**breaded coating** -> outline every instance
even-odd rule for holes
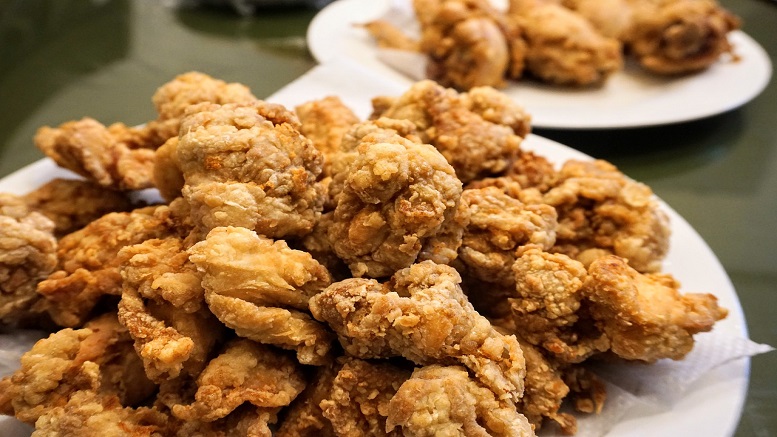
[[[46,126],[39,128],[34,137],[35,145],[46,155],[52,159],[60,166],[72,171],[101,186],[121,191],[146,189],[153,186],[154,150],[145,148],[139,148],[123,139],[129,128],[119,122],[107,127],[92,118],[85,117],[80,120],[67,122],[55,128]]]
[[[515,297],[509,299],[513,313],[515,330],[520,337],[550,353],[557,360],[567,363],[578,363],[597,353],[605,351],[609,348],[609,340],[594,328],[593,323],[586,319],[583,302],[585,297],[583,285],[588,273],[582,264],[564,255],[547,253],[535,248],[529,248],[522,253],[512,266],[515,277]]]
[[[527,205],[505,193],[497,187],[487,187],[480,189],[465,189],[462,196],[469,208],[470,222],[464,233],[462,245],[459,250],[459,259],[465,264],[467,274],[474,276],[478,280],[503,286],[512,286],[515,282],[511,268],[516,258],[516,250],[526,245],[535,245],[545,250],[550,249],[555,244],[556,210],[547,204]]]
[[[490,390],[471,378],[465,367],[431,365],[414,370],[411,378],[404,382],[389,403],[387,429],[394,429],[400,426],[400,434],[406,436],[426,437],[439,436],[485,436],[524,437],[535,436],[532,427],[524,415],[518,412],[510,400],[500,399]]]
[[[387,431],[386,418],[388,414],[389,402],[395,394],[402,383],[410,377],[412,369],[399,366],[387,361],[367,361],[349,357],[344,357],[340,359],[342,365],[332,383],[332,387],[328,396],[319,403],[324,417],[328,419],[338,437],[383,436],[402,436],[401,432]]]
[[[206,102],[217,104],[237,103],[242,104],[249,104],[258,100],[245,85],[238,83],[229,83],[200,72],[192,71],[177,76],[157,89],[152,97],[152,101],[158,114],[158,118],[147,123],[147,127],[151,134],[150,148],[157,148],[173,137],[178,136],[182,120],[190,106]]]
[[[274,435],[278,437],[332,437],[336,436],[335,432],[329,419],[325,418],[320,404],[331,392],[335,378],[341,365],[333,361],[324,365],[316,367],[312,377],[304,390],[284,412],[284,416]]]
[[[181,133],[176,152],[178,163],[185,180],[182,194],[191,205],[193,218],[203,236],[212,229],[221,226],[242,226],[272,238],[303,235],[310,232],[323,207],[323,188],[316,182],[322,170],[322,154],[299,132],[300,124],[295,114],[278,105],[258,101],[252,104],[203,104],[191,109],[182,122]]]
[[[510,127],[515,134],[524,138],[531,132],[531,115],[522,107],[517,104],[514,99],[501,92],[489,86],[478,86],[470,89],[465,93],[459,94],[463,105],[472,112],[479,115],[486,121],[496,124]],[[529,152],[521,152],[520,156]]]
[[[22,197],[10,194],[0,193],[0,324],[12,324],[31,316],[31,307],[41,297],[35,292],[39,281],[45,279],[57,266],[57,242],[54,235],[55,224],[45,216],[32,210]]]
[[[606,37],[597,31],[589,21],[570,10],[552,1],[538,0],[510,0],[509,14],[520,23],[527,45],[525,58],[526,70],[534,76],[546,82],[562,85],[581,86],[602,84],[611,74],[623,68],[622,46],[618,40]]]
[[[715,0],[655,0],[639,1],[629,0],[633,8],[632,23],[623,38],[629,50],[643,67],[654,73],[675,75],[694,72],[705,69],[717,62],[723,54],[730,53],[734,50],[727,38],[728,33],[740,27],[739,19],[730,12],[721,7]]]
[[[258,407],[272,409],[289,405],[305,386],[305,382],[301,367],[293,358],[278,350],[243,339],[237,339],[226,345],[224,351],[210,362],[196,380],[197,390],[192,404],[177,403],[170,408],[174,416],[183,420],[195,420],[207,422],[223,418],[244,403],[249,403]]]
[[[169,202],[181,196],[181,193],[185,182],[183,174],[178,163],[177,150],[179,140],[178,136],[172,137],[156,150],[155,155],[153,174],[154,183],[163,199]]]
[[[716,297],[710,294],[694,293],[679,294],[679,282],[667,274],[641,274],[627,265],[623,259],[613,256],[609,256],[595,260],[591,265],[585,287],[592,303],[590,311],[597,327],[609,338],[612,352],[624,359],[651,362],[664,358],[681,359],[692,349],[694,343],[693,334],[710,331],[716,322],[726,317],[728,311],[718,306]]]
[[[561,0],[561,4],[579,14],[591,23],[596,30],[606,37],[613,38],[623,42],[627,32],[633,23],[633,2],[630,0]]]
[[[304,136],[312,141],[314,146],[323,154],[327,161],[332,159],[332,155],[340,150],[340,145],[343,135],[355,124],[361,121],[352,110],[348,107],[336,96],[328,96],[317,100],[310,101],[295,107],[295,112],[301,123],[300,131]]]
[[[34,210],[43,214],[55,223],[55,234],[60,237],[82,228],[91,222],[110,212],[125,212],[134,208],[132,202],[124,193],[109,189],[85,180],[56,178],[41,186],[24,196],[25,202]]]
[[[607,391],[606,386],[601,379],[584,365],[572,365],[562,369],[564,382],[568,385],[570,392],[569,396],[576,411],[588,414],[600,414],[604,406],[607,396]]]
[[[495,103],[490,111],[486,105],[488,91],[479,91],[471,98],[466,93],[458,94],[454,89],[446,89],[432,81],[426,80],[415,83],[407,92],[397,98],[384,97],[373,99],[374,110],[371,118],[385,117],[410,121],[416,124],[422,142],[430,144],[437,148],[455,170],[457,176],[464,184],[472,180],[497,174],[506,170],[517,156],[522,139],[520,135],[528,131],[528,118],[523,119],[525,113],[518,105],[507,105],[503,99],[492,99]]]
[[[168,435],[180,437],[270,437],[274,435],[270,426],[277,421],[277,411],[281,408],[268,408],[256,407],[247,403],[238,407],[224,418],[208,422],[197,420],[178,420],[174,417],[168,417]]]
[[[526,362],[527,373],[525,380],[525,391],[517,410],[525,415],[536,431],[541,429],[544,421],[551,420],[559,425],[564,435],[574,435],[576,428],[576,420],[573,415],[559,411],[563,401],[570,392],[570,388],[564,381],[562,372],[558,369],[558,365],[544,356],[541,351],[530,344],[522,341],[521,346]]]
[[[415,52],[419,51],[419,41],[405,34],[402,30],[386,20],[376,19],[358,26],[364,28],[375,40],[378,47]]]
[[[594,259],[604,254],[610,253],[627,259],[630,265],[641,272],[655,272],[660,270],[662,261],[669,249],[670,226],[668,216],[661,208],[651,189],[647,186],[629,179],[610,163],[600,160],[587,162],[571,160],[564,164],[559,174],[559,183],[543,195],[543,202],[555,207],[558,213],[557,244],[551,251],[564,253],[588,265]]]
[[[212,230],[204,241],[198,243],[189,249],[190,259],[204,274],[202,283],[209,308],[222,323],[235,330],[238,335],[259,342],[297,351],[297,358],[304,364],[323,364],[329,351],[333,337],[319,322],[312,319],[307,312],[309,298],[330,284],[331,279],[326,269],[305,252],[290,249],[283,240],[273,241],[245,228],[233,227],[223,227]]]
[[[0,382],[0,411],[14,416],[21,421],[32,424],[42,416],[57,408],[64,407],[73,396],[79,393],[89,393],[112,400],[117,405],[137,405],[153,393],[155,387],[144,375],[140,361],[132,352],[131,340],[126,331],[117,321],[115,314],[107,314],[87,324],[84,329],[75,330],[67,328],[38,341],[31,350],[22,356],[20,369]]]
[[[495,331],[487,319],[479,315],[467,300],[460,286],[461,278],[454,268],[429,261],[425,261],[396,272],[388,282],[382,284],[372,279],[352,278],[333,284],[310,300],[310,310],[316,318],[326,322],[337,334],[340,342],[347,354],[364,359],[402,356],[418,364],[461,364],[470,369],[479,381],[494,392],[499,399],[510,399],[516,403],[523,393],[524,361],[519,345],[513,336],[504,336]]]
[[[82,324],[104,295],[120,296],[122,279],[119,270],[121,259],[116,256],[123,247],[143,242],[148,239],[165,237],[179,233],[188,233],[189,226],[185,226],[185,217],[181,217],[176,205],[146,207],[123,213],[110,213],[92,222],[87,226],[60,239],[57,253],[58,259],[57,269],[46,279],[38,284],[38,292],[44,296],[46,300],[39,302],[55,322],[62,326],[75,327]]]
[[[339,195],[329,231],[329,239],[336,254],[348,264],[354,276],[385,277],[402,268],[409,266],[418,259],[432,259],[443,263],[455,259],[466,217],[456,216],[466,211],[460,209],[461,182],[457,179],[453,169],[439,152],[429,145],[416,143],[389,131],[378,131],[376,135],[369,134],[362,138],[355,157],[348,168],[343,190]]]
[[[211,353],[224,331],[223,327],[204,305],[204,291],[200,284],[202,276],[190,261],[180,238],[172,237],[164,239],[153,239],[122,249],[117,256],[122,260],[120,271],[123,279],[121,300],[118,306],[119,319],[128,329],[134,341],[135,350],[142,359],[147,376],[156,381],[177,377],[181,372],[191,376],[197,376],[206,365]]]
[[[79,436],[88,437],[111,436],[153,437],[159,436],[167,427],[167,417],[158,411],[147,407],[133,408],[123,407],[116,397],[99,396],[92,391],[80,391],[73,394],[64,405],[59,405],[47,411],[35,423],[35,430],[30,436],[35,437],[64,436]]]

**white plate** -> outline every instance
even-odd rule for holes
[[[749,375],[749,358],[742,358],[721,364],[698,379],[669,410],[663,411],[647,408],[634,408],[607,435],[611,437],[672,435],[723,437],[732,435],[738,422],[745,398]],[[715,325],[714,333],[724,333],[746,338],[747,330],[743,312],[732,284],[721,264],[706,243],[684,219],[668,206],[661,204],[670,217],[672,226],[671,249],[664,263],[665,271],[674,275],[683,284],[683,291],[709,292],[717,296],[721,305],[729,309],[729,317]],[[270,96],[266,100],[292,107],[300,103],[330,95],[337,95],[363,118],[369,113],[369,98],[379,95],[396,95],[403,89],[395,83],[390,82],[359,66],[346,62],[334,65],[328,64],[318,66],[302,77]],[[0,180],[0,192],[25,193],[55,177],[73,177],[72,173],[59,169],[50,159],[42,159]],[[558,163],[571,159],[593,159],[587,155],[542,137],[530,134],[521,146]],[[29,436],[29,428],[20,428],[14,419],[0,417],[0,435],[12,437]]]
[[[772,70],[770,59],[762,47],[742,31],[735,31],[730,34],[730,39],[740,60],[736,62],[721,61],[701,73],[679,78],[654,77],[628,62],[626,69],[613,75],[601,88],[587,89],[560,88],[529,81],[511,82],[504,91],[527,109],[532,114],[534,126],[545,128],[580,129],[620,128],[659,125],[693,120],[717,114],[739,107],[759,94],[769,82]],[[353,26],[382,16],[389,10],[392,1],[402,3],[410,0],[337,0],[315,15],[308,29],[307,38],[310,51],[320,63],[340,58],[351,59],[388,78],[406,85],[413,81],[379,60],[375,43],[364,29]]]

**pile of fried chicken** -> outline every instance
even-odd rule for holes
[[[708,331],[728,313],[711,294],[679,293],[680,283],[660,270],[670,240],[668,219],[649,187],[628,178],[606,161],[568,161],[559,167],[520,146],[531,129],[529,114],[491,86],[460,93],[428,80],[415,83],[403,95],[374,97],[372,114],[363,121],[336,96],[308,102],[292,109],[258,99],[244,86],[190,71],[161,86],[152,98],[159,117],[135,128],[119,123],[106,126],[91,117],[39,129],[33,141],[54,162],[84,178],[57,179],[23,196],[0,194],[0,320],[6,329],[34,327],[52,332],[22,356],[19,370],[0,381],[0,412],[35,426],[34,435],[225,436],[531,436],[542,427],[558,427],[567,434],[576,433],[575,415],[560,411],[563,402],[582,413],[598,414],[607,399],[603,382],[586,365],[595,360],[622,360],[649,363],[662,359],[681,359],[693,348],[695,333]],[[156,187],[164,202],[133,204],[131,192]]]
[[[506,11],[497,10],[489,0],[412,0],[413,9],[420,28],[420,37],[414,38],[384,19],[374,20],[363,25],[381,47],[424,53],[428,61],[426,69],[427,77],[443,85],[465,91],[478,86],[504,87],[507,80],[516,80],[527,76],[551,84],[570,86],[600,85],[615,72],[623,68],[625,56],[631,56],[644,70],[661,75],[681,75],[705,70],[733,49],[728,39],[728,33],[739,28],[740,20],[713,0],[509,0]]]

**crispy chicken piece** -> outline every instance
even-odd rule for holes
[[[466,217],[460,216],[465,212],[459,205],[462,184],[456,177],[453,169],[439,152],[429,145],[416,143],[390,131],[378,130],[374,135],[365,135],[356,150],[357,154],[348,168],[342,191],[339,195],[329,231],[329,239],[336,254],[348,264],[354,276],[384,277],[421,259],[432,259],[444,263],[455,258]]]
[[[237,339],[227,344],[221,354],[210,361],[196,381],[197,389],[192,403],[185,405],[185,399],[171,406],[172,414],[179,419],[209,422],[225,417],[241,405],[247,403],[271,411],[290,404],[305,386],[305,379],[300,365],[288,355],[271,347],[258,344],[246,339]]]
[[[185,180],[182,194],[191,205],[193,218],[203,236],[212,229],[221,226],[239,226],[254,230],[271,238],[303,235],[310,232],[322,209],[324,199],[322,186],[316,182],[322,170],[322,154],[299,132],[300,124],[295,114],[278,105],[258,101],[250,105],[229,104],[225,105],[203,104],[193,108],[183,120],[176,155]]]
[[[332,424],[335,434],[339,437],[382,436],[402,436],[398,431],[387,431],[386,419],[389,402],[395,394],[402,383],[410,377],[412,370],[404,368],[387,361],[372,362],[344,356],[341,361],[342,365],[333,381],[329,396],[319,402],[324,415]]]
[[[525,45],[521,36],[520,28],[507,17],[495,10],[488,1],[478,0],[448,0],[435,2],[414,2],[417,16],[426,15],[430,17],[419,20],[421,24],[420,51],[428,55],[427,77],[438,82],[442,85],[464,90],[479,86],[489,86],[500,88],[506,86],[505,77],[516,78],[520,77],[524,67]],[[431,6],[431,10],[422,11],[418,9]]]
[[[525,415],[536,431],[540,430],[547,419],[557,423],[565,435],[574,435],[576,430],[576,420],[573,415],[559,411],[564,400],[571,390],[563,378],[564,374],[559,368],[558,364],[545,357],[540,350],[528,343],[522,341],[521,346],[526,362],[525,391],[517,410]]]
[[[156,387],[145,377],[140,361],[132,351],[131,340],[123,326],[118,323],[115,314],[107,314],[87,323],[84,329],[74,330],[67,328],[37,342],[30,351],[22,355],[20,368],[11,376],[4,378],[0,383],[0,412],[13,415],[21,421],[32,424],[53,409],[64,407],[76,393],[91,393],[114,400],[116,404],[128,406],[138,405],[152,394]]]
[[[275,437],[332,437],[336,435],[331,422],[323,415],[323,411],[320,405],[323,400],[330,395],[335,380],[341,365],[333,361],[315,368],[314,374],[304,390],[285,411],[284,417],[277,428]]]
[[[132,202],[124,193],[109,189],[85,180],[56,178],[24,196],[25,202],[33,209],[45,215],[55,223],[55,234],[60,237],[82,228],[91,222],[110,212],[125,212],[134,208]]]
[[[153,186],[153,166],[154,150],[145,148],[139,148],[124,138],[129,128],[119,122],[107,127],[92,118],[86,117],[80,120],[67,122],[55,128],[46,126],[39,128],[34,137],[35,145],[46,155],[52,159],[60,166],[72,171],[101,186],[121,191],[145,189]]]
[[[524,361],[519,345],[514,337],[501,335],[493,329],[488,320],[478,314],[467,300],[460,287],[461,280],[455,269],[428,260],[396,272],[389,282],[383,284],[371,279],[352,278],[333,284],[310,300],[310,310],[317,319],[327,322],[336,333],[347,354],[364,359],[402,356],[418,364],[461,364],[469,368],[482,384],[494,391],[499,399],[510,399],[516,403],[523,393]]]
[[[312,141],[314,146],[326,157],[325,164],[332,159],[334,154],[340,150],[340,145],[344,134],[355,124],[361,121],[352,110],[348,107],[336,96],[328,96],[321,99],[310,101],[295,107],[296,114],[299,118],[301,125],[300,132],[306,137]]]
[[[277,421],[277,411],[281,408],[270,408],[256,407],[250,403],[245,403],[223,418],[208,422],[197,420],[181,420],[174,417],[168,417],[168,431],[166,435],[179,437],[270,437],[274,435],[270,426]]]
[[[189,260],[182,239],[175,237],[163,239],[153,239],[122,249],[117,256],[121,259],[120,271],[123,279],[121,300],[118,309],[119,319],[128,329],[133,339],[136,352],[143,360],[146,373],[152,380],[159,381],[177,377],[182,371],[189,376],[197,376],[206,365],[213,349],[222,336],[223,327],[204,305],[204,292],[201,284],[202,276]]]
[[[630,4],[633,8],[632,23],[623,38],[628,49],[643,67],[654,73],[675,75],[699,71],[707,68],[719,60],[722,54],[732,53],[733,49],[726,36],[729,32],[739,28],[739,19],[713,0],[661,0],[635,1],[629,0]]]
[[[525,59],[527,71],[542,81],[562,85],[583,86],[601,84],[613,73],[622,69],[623,61],[620,41],[606,37],[599,33],[588,20],[561,5],[543,0],[510,0],[509,14],[519,22],[524,34],[527,46]]]
[[[626,35],[633,23],[633,3],[629,0],[561,0],[560,3],[583,17],[591,23],[595,29],[603,35],[609,38],[613,38],[623,42]]]
[[[332,335],[322,325],[311,318],[307,312],[309,298],[330,284],[331,279],[327,270],[307,253],[291,249],[283,240],[273,241],[245,228],[233,227],[223,227],[212,230],[205,240],[189,249],[190,259],[204,274],[202,283],[209,308],[222,323],[235,330],[238,335],[259,342],[297,351],[298,358],[302,363],[317,365],[324,363],[331,347]]]
[[[567,363],[579,363],[592,355],[608,350],[610,345],[608,339],[594,328],[593,323],[585,317],[584,294],[583,285],[587,275],[585,268],[581,263],[561,254],[553,254],[544,252],[537,248],[527,248],[512,266],[516,282],[515,297],[509,299],[513,313],[516,333],[528,342],[548,352],[557,360]]]
[[[586,367],[582,365],[572,365],[562,369],[563,377],[564,381],[570,389],[570,397],[576,411],[588,414],[600,414],[603,408],[607,395],[606,385],[598,376]]]
[[[173,137],[178,136],[182,120],[190,106],[205,102],[223,105],[229,103],[250,104],[258,100],[245,85],[238,83],[228,83],[200,72],[192,71],[177,76],[157,89],[152,97],[152,101],[158,113],[157,119],[149,122],[147,126],[151,134],[150,148],[157,148]]]
[[[358,26],[365,29],[375,40],[378,47],[415,52],[419,52],[419,41],[405,34],[402,30],[386,20],[379,19],[370,21]]]
[[[100,396],[91,391],[80,391],[73,394],[66,404],[52,408],[45,413],[37,420],[32,437],[62,436],[82,436],[86,437],[113,436],[153,437],[158,435],[167,428],[166,416],[158,411],[147,407],[133,408],[123,407],[116,397]]]
[[[38,284],[37,291],[45,297],[44,301],[39,302],[43,309],[47,311],[55,322],[63,326],[75,327],[83,323],[103,296],[119,296],[121,292],[121,276],[119,270],[120,259],[116,256],[123,247],[142,242],[149,239],[187,233],[190,226],[186,225],[186,217],[181,217],[180,202],[172,205],[152,206],[121,213],[110,213],[92,222],[85,227],[64,237],[59,241],[57,270],[46,279]]]
[[[518,412],[510,400],[500,399],[490,390],[471,378],[465,367],[430,365],[415,370],[411,378],[404,382],[388,404],[387,430],[400,427],[401,435],[422,437],[443,436],[505,436],[526,437],[535,435],[531,426],[525,416]]]
[[[507,195],[497,187],[487,187],[480,189],[465,189],[462,196],[469,208],[470,222],[464,233],[462,245],[459,251],[459,257],[466,267],[466,272],[481,281],[502,286],[513,286],[515,282],[511,267],[516,258],[515,251],[526,245],[536,245],[547,251],[555,244],[556,212],[553,207],[541,204],[535,205],[525,205],[520,201]]]
[[[670,229],[667,216],[661,209],[657,200],[648,186],[629,179],[610,163],[600,160],[589,162],[570,160],[565,163],[559,174],[559,183],[543,195],[543,202],[553,206],[558,210],[557,244],[551,251],[564,253],[588,265],[596,257],[609,253],[628,259],[630,265],[642,273],[660,271],[662,261],[669,248]]]
[[[679,294],[679,282],[667,274],[640,274],[619,257],[609,256],[595,260],[591,265],[585,287],[591,301],[591,315],[597,326],[610,340],[612,352],[624,359],[651,362],[664,358],[681,359],[693,348],[693,334],[710,331],[716,322],[726,317],[728,311],[718,306],[716,297],[710,294],[695,293]]]
[[[10,194],[0,193],[0,324],[14,324],[33,316],[32,305],[41,298],[36,292],[37,284],[54,270],[57,264],[57,242],[54,235],[55,224],[45,216],[31,209],[22,197]]]
[[[457,176],[463,183],[502,172],[507,169],[517,156],[522,139],[521,135],[529,131],[529,119],[524,117],[525,113],[518,105],[508,103],[503,99],[496,99],[492,91],[480,90],[471,95],[444,88],[434,82],[428,80],[418,82],[398,98],[384,97],[373,99],[374,110],[371,118],[385,117],[411,121],[416,125],[422,142],[435,146],[453,167]]]

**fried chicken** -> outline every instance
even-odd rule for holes
[[[149,239],[187,233],[189,226],[184,225],[186,218],[182,216],[176,205],[151,206],[121,213],[110,213],[92,222],[87,226],[60,239],[57,253],[58,261],[57,269],[46,279],[38,284],[37,291],[44,296],[45,300],[39,302],[57,324],[62,326],[75,327],[81,325],[89,316],[92,310],[104,296],[120,296],[122,279],[119,270],[120,259],[116,256],[123,247],[142,242]]]
[[[679,294],[679,282],[667,274],[641,274],[629,266],[623,259],[613,256],[596,259],[589,267],[589,275],[584,286],[591,302],[591,315],[597,326],[610,340],[610,350],[616,355],[624,359],[651,362],[664,358],[681,359],[692,349],[694,342],[693,335],[711,330],[716,321],[726,318],[727,310],[718,306],[716,297],[710,294],[694,293]]]
[[[166,141],[163,145],[158,148],[155,153],[153,175],[154,183],[163,199],[169,202],[181,196],[182,190],[185,184],[184,177],[178,162],[177,154],[177,150],[179,138],[175,136]]]
[[[466,368],[458,366],[442,366],[433,364],[415,370],[411,378],[404,382],[388,404],[387,429],[401,428],[401,435],[422,437],[443,436],[474,436],[478,435],[528,437],[534,435],[532,427],[528,421],[509,400],[500,399],[490,390],[471,378]]]
[[[290,249],[284,241],[273,241],[245,228],[225,227],[212,230],[204,241],[198,243],[189,249],[190,259],[204,274],[202,284],[205,290],[205,298],[210,309],[222,323],[236,331],[238,335],[259,342],[297,351],[297,356],[301,363],[315,365],[324,363],[331,346],[332,336],[321,324],[310,317],[307,312],[309,299],[332,282],[326,269],[305,252]]]
[[[428,260],[396,272],[388,282],[382,284],[372,279],[354,278],[335,283],[310,300],[310,310],[316,318],[326,322],[337,333],[340,343],[348,354],[363,359],[402,356],[418,364],[461,364],[470,369],[479,381],[494,392],[499,399],[511,399],[516,403],[523,393],[524,361],[520,348],[514,337],[498,334],[486,319],[478,314],[467,300],[460,287],[461,280],[455,269]]]
[[[588,162],[570,160],[564,164],[559,174],[559,183],[543,195],[543,202],[556,207],[558,214],[557,242],[550,251],[564,253],[588,265],[594,258],[610,253],[628,259],[629,264],[640,272],[655,272],[660,270],[662,261],[668,251],[670,231],[667,214],[662,211],[650,187],[629,179],[610,163],[600,160]]]
[[[24,200],[30,208],[43,214],[55,223],[55,235],[60,237],[82,228],[91,222],[110,212],[125,212],[133,209],[133,203],[124,193],[109,189],[85,180],[56,178],[24,196]]]
[[[14,324],[28,317],[35,317],[31,308],[41,297],[35,292],[39,281],[45,279],[57,266],[57,242],[54,235],[55,225],[51,220],[30,208],[24,198],[10,194],[0,194],[0,324]]]
[[[341,359],[342,364],[332,383],[332,387],[328,396],[319,403],[324,417],[329,420],[337,437],[384,436],[402,436],[400,432],[387,430],[386,418],[389,408],[389,401],[393,398],[401,384],[410,377],[412,369],[404,368],[387,361],[373,362],[348,357]]]
[[[284,416],[275,433],[275,437],[332,437],[336,435],[331,422],[323,416],[323,411],[320,405],[323,400],[330,395],[336,377],[341,365],[333,360],[326,364],[315,368],[314,373],[304,390],[284,412]]]
[[[295,107],[295,112],[301,123],[300,131],[304,136],[312,141],[314,146],[323,154],[327,161],[331,160],[334,153],[338,152],[344,134],[355,124],[361,121],[352,110],[348,107],[336,96],[328,96],[321,99],[310,101]]]
[[[378,47],[415,52],[419,52],[419,41],[407,35],[399,28],[388,21],[381,19],[370,21],[359,26],[364,28],[375,40]]]
[[[227,344],[222,353],[212,360],[198,377],[196,383],[197,389],[192,403],[186,403],[186,399],[180,399],[170,406],[172,413],[177,419],[208,422],[223,418],[243,404],[248,403],[269,411],[276,411],[277,408],[289,405],[305,386],[305,382],[301,367],[292,357],[269,346],[261,345],[245,339],[237,339]],[[172,396],[168,402],[176,397]]]
[[[601,84],[613,73],[623,68],[622,46],[618,40],[606,37],[598,32],[588,20],[570,10],[556,3],[544,0],[510,0],[509,14],[519,22],[524,34],[527,48],[525,58],[527,72],[543,81],[560,85],[583,86]]]
[[[632,22],[623,38],[628,49],[636,58],[641,66],[654,73],[675,75],[689,73],[705,69],[717,62],[723,54],[731,53],[733,49],[727,38],[728,33],[739,28],[739,19],[712,0],[660,0],[638,1],[629,0],[630,4],[633,8]]]
[[[176,156],[185,181],[183,196],[191,205],[192,217],[203,236],[212,229],[221,226],[239,226],[254,230],[271,238],[303,235],[310,232],[322,209],[323,203],[323,189],[316,181],[322,170],[322,154],[299,132],[300,124],[295,114],[278,105],[258,101],[252,104],[203,104],[191,109],[182,122]]]
[[[371,118],[385,117],[411,121],[416,125],[422,142],[430,144],[437,148],[455,170],[457,176],[464,184],[472,180],[497,174],[506,170],[517,156],[522,138],[529,130],[529,120],[522,108],[502,98],[496,98],[494,92],[486,89],[476,91],[471,95],[444,88],[434,82],[428,80],[415,83],[402,95],[396,98],[384,97],[373,99],[374,110]]]
[[[459,206],[461,183],[456,177],[453,169],[439,152],[429,145],[416,143],[390,131],[378,129],[375,133],[362,137],[356,155],[348,168],[342,191],[338,196],[328,236],[335,253],[348,264],[354,276],[384,277],[421,259],[432,259],[443,263],[455,259],[466,217],[460,216],[465,212]]]

